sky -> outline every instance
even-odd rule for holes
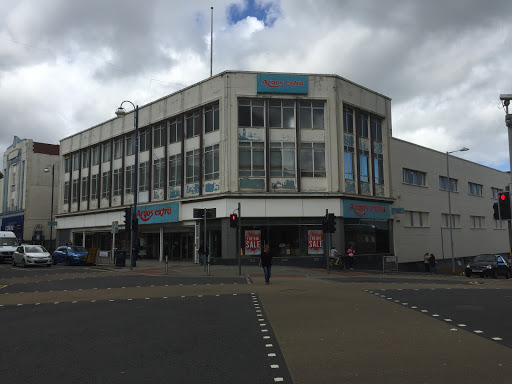
[[[270,72],[334,74],[392,98],[392,136],[443,152],[457,150],[465,146],[471,150],[452,154],[503,171],[510,171],[508,135],[500,94],[512,94],[512,1],[508,0],[232,0],[147,0],[143,1],[129,0],[1,0],[0,8],[0,152],[4,152],[16,136],[44,143],[59,144],[59,140],[111,119],[122,101],[129,99],[140,106],[210,77],[210,59],[211,6],[214,7],[213,24],[213,75],[228,70]]]

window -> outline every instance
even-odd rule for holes
[[[181,177],[182,165],[181,154],[175,154],[177,155],[170,156],[169,159],[169,186],[172,187],[181,185]]]
[[[73,179],[72,184],[72,201],[73,203],[78,201],[78,193],[79,179]]]
[[[383,163],[383,155],[381,154],[374,154],[374,183],[377,184],[384,184]]]
[[[300,128],[309,129],[324,129],[324,102],[306,102],[302,101],[304,102],[300,102]]]
[[[382,141],[382,128],[381,123],[382,125],[381,119],[373,116],[371,119],[372,135],[372,139],[375,141]]]
[[[353,134],[353,124],[354,110],[351,108],[344,106],[343,111],[343,118],[344,132],[346,133]]]
[[[350,146],[344,146],[344,164],[345,180],[354,180],[354,148]]]
[[[169,124],[169,143],[171,143],[178,142],[182,140],[182,121],[181,117],[177,118],[172,118]]]
[[[265,122],[264,115],[264,101],[260,99],[238,99],[238,127],[263,127]]]
[[[122,170],[123,169],[119,168],[114,170],[113,175],[113,196],[117,196],[121,195],[122,191]]]
[[[105,142],[107,143],[103,143],[102,148],[102,161],[103,163],[108,162],[111,160],[111,146],[110,142]]]
[[[285,100],[281,101],[277,100],[270,100],[269,103],[269,122],[271,128],[295,128],[295,102]]]
[[[111,180],[110,170],[106,172],[103,172],[102,177],[102,184],[101,182],[102,193],[101,195],[102,199],[106,199],[110,198]]]
[[[482,189],[483,191],[483,187],[482,185],[469,182],[468,183],[468,188],[469,194],[478,196],[482,196],[483,194]]]
[[[295,177],[295,160],[296,154],[295,147],[295,143],[291,142],[271,142],[270,155],[270,177]]]
[[[200,174],[199,175],[200,165],[199,167],[200,149],[195,149],[197,150],[190,151],[186,153],[186,183],[192,183],[199,182],[199,178]]]
[[[141,192],[150,190],[149,189],[149,162],[148,161],[140,163],[139,168],[139,191]]]
[[[84,177],[82,177],[81,188],[81,201],[87,201],[88,199],[88,187],[89,189],[88,181],[88,177],[86,176]]]
[[[149,151],[149,129],[144,129],[139,132],[139,152]]]
[[[451,222],[452,228],[460,228],[460,215],[452,214],[452,224]],[[449,214],[442,214],[442,224],[443,228],[449,228],[450,223],[449,222]]]
[[[135,135],[133,134],[131,134],[126,136],[126,156],[133,155],[135,152]]]
[[[439,176],[440,188],[440,189],[444,190],[448,190],[448,181],[447,177],[441,176]],[[455,192],[457,191],[457,180],[455,179],[450,178],[450,191]]]
[[[91,199],[97,199],[98,197],[98,174],[95,174],[91,176]]]
[[[205,133],[206,133],[219,130],[219,104],[218,102],[206,107],[205,108],[204,112],[205,126]]]
[[[165,159],[155,159],[157,160],[153,160],[153,189],[159,189],[164,188],[164,177]]]
[[[154,127],[153,146],[155,148],[163,146],[165,143],[165,131],[164,126],[163,124],[159,124]]]
[[[494,199],[498,199],[498,194],[503,191],[502,189],[491,187],[492,197]]]
[[[72,156],[72,165],[73,171],[76,171],[80,169],[80,156],[79,152],[74,152]]]
[[[88,168],[89,166],[89,149],[86,149],[82,151],[82,168]]]
[[[495,224],[495,229],[504,229],[504,223],[505,221],[505,226],[508,226],[506,225],[507,221],[503,220],[494,220]]]
[[[325,152],[325,143],[302,143],[300,152],[301,158],[301,176],[306,177],[326,177]]]
[[[404,222],[406,226],[415,227],[428,227],[429,225],[429,213],[427,212],[413,211],[406,211],[404,217]]]
[[[123,142],[121,138],[118,138],[114,140],[114,159],[118,159],[122,157],[123,148],[122,147]]]
[[[239,177],[256,177],[265,176],[265,150],[263,142],[257,142],[239,141]]]
[[[92,146],[92,165],[98,165],[99,163],[99,153],[98,146],[94,146],[93,148]]]
[[[359,173],[360,181],[363,182],[369,182],[369,168],[368,170],[369,151],[361,150],[359,150]]]
[[[360,137],[364,137],[367,138],[368,136],[368,124],[369,118],[368,114],[364,113],[359,113],[357,121],[358,134]]]
[[[64,165],[65,173],[69,173],[70,171],[70,159],[71,158],[68,157],[64,158]]]
[[[426,186],[425,181],[426,177],[426,173],[419,171],[403,168],[403,183],[417,185],[422,186]]]
[[[472,229],[484,229],[485,227],[485,217],[483,216],[470,216],[471,226]]]
[[[64,199],[63,197],[64,204],[68,204],[69,202],[69,181],[66,181],[64,184]]]
[[[187,114],[185,118],[186,136],[186,138],[190,138],[199,135],[201,127],[200,126],[200,109],[195,111]]]
[[[219,178],[219,146],[218,144],[204,148],[204,152],[205,158],[204,180],[213,180]]]
[[[125,193],[128,194],[135,192],[133,190],[134,176],[135,176],[134,172],[135,168],[134,165],[130,165],[125,168]]]

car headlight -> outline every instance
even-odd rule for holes
[[[486,269],[491,269],[494,267],[492,265],[488,265],[487,264]]]

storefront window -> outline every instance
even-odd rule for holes
[[[345,243],[346,247],[354,246],[358,255],[365,254],[389,253],[390,249],[389,244],[389,226],[387,220],[355,219],[350,219],[346,218],[344,221],[344,225]]]

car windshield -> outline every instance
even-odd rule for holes
[[[69,247],[69,250],[73,252],[87,252],[87,249],[83,247],[79,246],[71,246],[73,247]]]
[[[481,256],[477,256],[474,260],[474,262],[494,262],[496,259],[494,255],[479,255]]]
[[[28,246],[26,247],[25,248],[25,252],[28,253],[43,253],[47,251],[42,247],[40,246]]]
[[[17,244],[17,239],[15,238],[1,238],[0,240],[0,244],[3,246],[16,246]]]

